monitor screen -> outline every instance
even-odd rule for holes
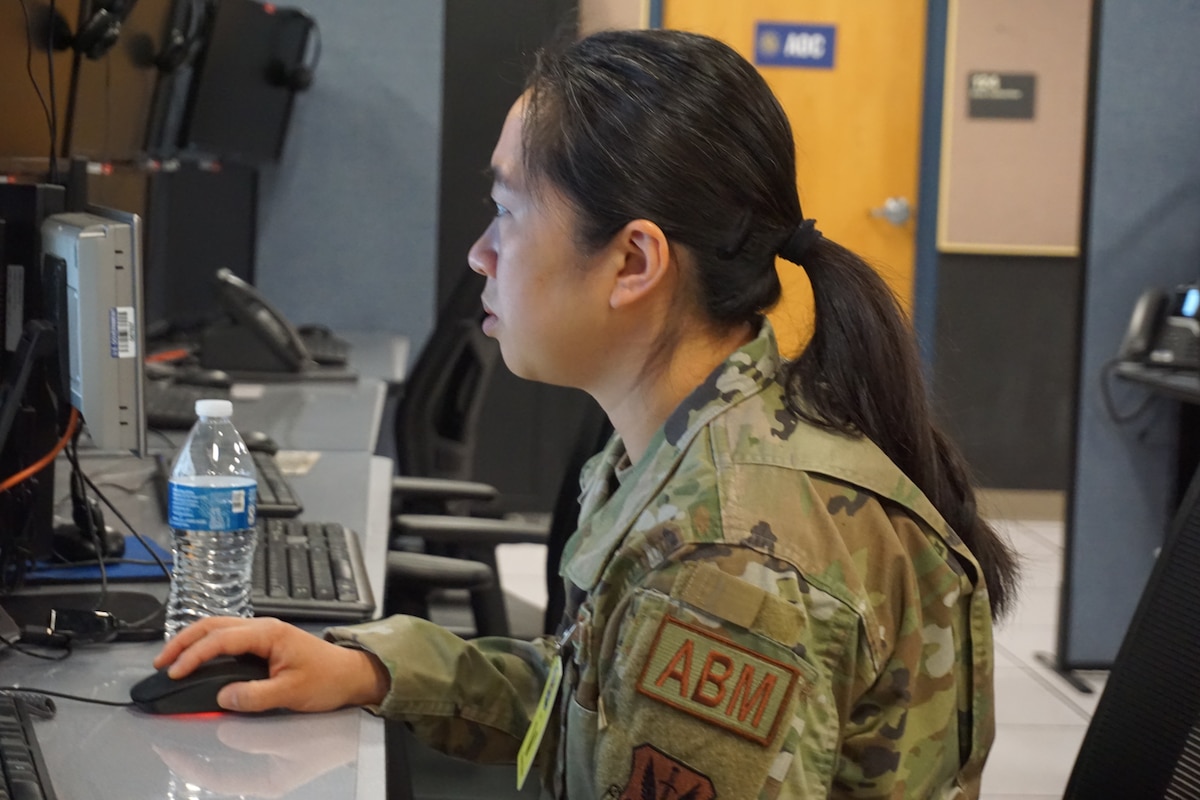
[[[219,0],[205,51],[197,63],[180,143],[187,149],[229,160],[257,163],[279,159],[291,112],[294,92],[282,75],[302,64],[313,25],[310,17],[293,9],[282,9],[252,0]]]

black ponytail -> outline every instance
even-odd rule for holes
[[[815,313],[814,333],[801,355],[784,368],[789,407],[797,415],[818,426],[871,439],[918,486],[981,563],[995,617],[1009,609],[1018,575],[1015,553],[979,513],[966,460],[933,420],[913,332],[893,292],[878,273],[852,252],[823,237],[809,246],[802,262],[812,285]]]

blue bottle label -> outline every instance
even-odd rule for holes
[[[256,520],[256,486],[252,484],[233,487],[193,486],[170,481],[168,488],[168,525],[177,530],[234,531],[253,528]]]

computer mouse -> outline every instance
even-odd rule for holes
[[[246,654],[237,656],[220,656],[203,664],[187,676],[179,679],[171,679],[164,668],[138,682],[130,689],[130,698],[140,710],[153,714],[185,714],[224,711],[217,703],[216,697],[221,688],[230,683],[265,679],[269,677],[269,661],[258,656]]]
[[[273,455],[277,453],[279,449],[279,445],[265,432],[251,430],[253,431],[239,431],[240,435],[248,450],[253,451],[260,451]]]

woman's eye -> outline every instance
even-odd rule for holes
[[[485,203],[493,208],[495,217],[508,216],[508,209],[490,197],[487,197],[483,199]]]

